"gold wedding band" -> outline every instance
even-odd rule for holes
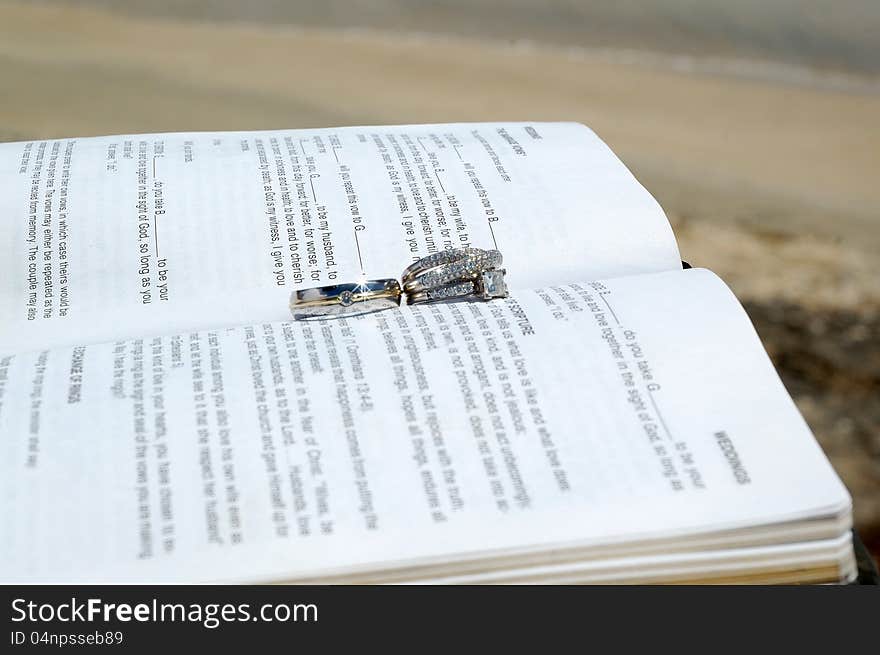
[[[402,290],[398,281],[394,279],[379,279],[377,280],[367,280],[355,283],[347,283],[297,290],[291,294],[290,309],[295,319],[299,320],[340,316],[349,316],[381,310],[401,305]]]

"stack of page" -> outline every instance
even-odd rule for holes
[[[362,127],[262,132],[158,134],[0,144],[0,511],[0,582],[406,582],[459,583],[847,582],[854,577],[850,498],[782,384],[741,305],[721,280],[706,269],[683,270],[673,232],[659,205],[599,138],[582,125],[555,122]],[[405,266],[430,253],[469,246],[502,251],[511,296],[486,302],[432,303],[328,320],[292,321],[287,301],[293,289],[400,276]]]

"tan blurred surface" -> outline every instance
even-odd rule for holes
[[[681,73],[648,64],[624,63],[591,51],[412,35],[265,25],[217,24],[121,16],[90,9],[0,4],[0,139],[159,131],[280,128],[358,124],[518,119],[582,121],[598,131],[660,201],[674,223],[684,258],[719,272],[743,300],[802,410],[856,498],[856,514],[866,540],[880,548],[880,166],[880,87],[874,79],[844,92],[817,85],[770,83],[753,79]]]

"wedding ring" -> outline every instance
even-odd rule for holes
[[[485,250],[477,248],[461,248],[441,251],[419,259],[411,264],[403,271],[402,280],[405,291],[414,291],[450,282],[457,279],[475,279],[483,269],[496,268],[502,263],[501,253],[496,250]]]
[[[406,268],[401,276],[405,293],[414,293],[442,286],[453,282],[478,279],[484,271],[499,269],[503,260],[501,253],[497,250],[484,250],[476,248],[463,248],[435,253],[420,259]]]
[[[367,313],[399,306],[401,301],[402,293],[400,285],[396,279],[378,279],[359,282],[330,285],[314,288],[296,290],[291,294],[290,309],[295,319],[300,320]]]
[[[411,305],[434,302],[464,300],[481,300],[486,301],[498,298],[504,298],[508,296],[508,290],[504,277],[506,273],[506,269],[495,269],[482,272],[479,277],[473,280],[461,280],[431,288],[415,291],[407,294],[407,304]]]
[[[462,248],[433,253],[414,262],[407,267],[402,274],[403,288],[406,295],[408,304],[455,300],[486,300],[507,297],[508,293],[507,286],[504,278],[506,271],[500,267],[503,260],[501,253],[497,250],[485,250],[477,248]]]

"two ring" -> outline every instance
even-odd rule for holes
[[[366,280],[357,283],[339,284],[293,291],[290,302],[291,311],[296,319],[324,318],[333,316],[361,314],[399,306],[404,295],[410,305],[433,302],[465,300],[488,300],[507,297],[508,291],[504,277],[507,272],[501,267],[503,255],[497,250],[484,250],[476,248],[463,248],[435,253],[420,259],[408,266],[402,274],[403,285],[392,279]]]

